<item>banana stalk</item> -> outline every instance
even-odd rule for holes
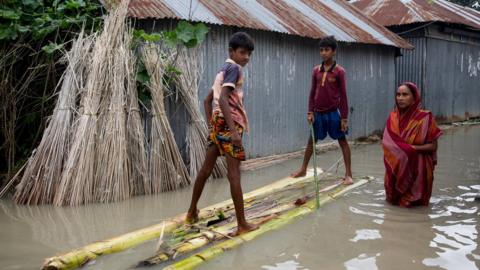
[[[279,228],[301,217],[316,211],[316,200],[309,200],[307,203],[277,216],[264,224],[257,230],[218,243],[204,250],[167,267],[163,268],[163,270],[186,270],[193,269],[206,261],[210,260],[217,256],[222,254],[226,251],[234,248],[245,242],[250,241],[265,233]],[[360,179],[350,186],[339,186],[329,193],[320,196],[319,201],[320,206],[324,205],[329,202],[337,198],[347,192],[367,183],[368,183],[368,179]]]
[[[162,230],[164,222],[155,225],[125,234],[120,236],[94,243],[88,245],[64,254],[46,259],[42,268],[44,270],[61,270],[74,269],[82,266],[100,256],[120,252],[137,246],[145,242],[158,238]],[[253,205],[257,199],[264,198],[268,196],[284,189],[294,189],[294,187],[304,185],[312,180],[313,173],[309,172],[305,177],[293,179],[288,177],[268,185],[245,194],[244,198],[246,206]],[[219,210],[229,213],[233,213],[233,201],[230,199],[200,210],[199,219],[206,220],[214,218]],[[185,213],[165,221],[164,233],[171,233],[180,226],[184,224]]]

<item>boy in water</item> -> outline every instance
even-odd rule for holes
[[[338,141],[342,151],[346,172],[343,183],[349,185],[353,183],[351,168],[351,155],[350,150],[346,136],[348,129],[348,103],[346,91],[345,70],[334,59],[337,47],[337,42],[333,35],[319,40],[320,54],[323,60],[321,65],[314,67],[308,106],[307,120],[311,125],[313,122],[315,141],[326,139],[327,133],[333,139]],[[302,166],[299,170],[290,175],[295,178],[305,176],[308,164],[313,152],[313,142],[310,135],[307,145]]]
[[[208,147],[206,157],[201,169],[196,178],[190,207],[187,213],[186,222],[193,223],[198,221],[198,214],[197,205],[203,190],[206,181],[210,176],[218,158],[221,154],[226,156],[231,195],[234,203],[238,225],[236,234],[242,234],[257,229],[258,226],[247,222],[245,217],[241,182],[240,163],[245,160],[245,153],[242,143],[242,135],[244,131],[248,130],[248,122],[246,113],[243,103],[243,94],[242,87],[244,79],[242,69],[249,61],[251,54],[254,49],[254,44],[250,36],[243,32],[238,32],[231,36],[229,43],[229,57],[224,64],[216,76],[212,89],[206,97],[204,104],[207,120],[211,123]]]

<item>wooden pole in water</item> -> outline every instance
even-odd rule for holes
[[[313,123],[310,123],[311,136],[312,140],[313,159],[314,177],[315,187],[316,205],[316,209],[318,209],[320,208],[319,197],[319,186],[317,172],[316,152],[316,143],[313,125]]]

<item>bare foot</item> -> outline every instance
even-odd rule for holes
[[[295,172],[290,175],[293,178],[297,178],[306,176],[306,169],[301,169]]]
[[[193,224],[197,222],[198,222],[199,218],[198,216],[199,214],[199,210],[191,211],[189,210],[187,213],[185,221],[188,224]]]
[[[347,177],[346,176],[342,182],[344,185],[350,185],[354,183],[353,179],[351,178],[353,177],[348,176]]]
[[[232,233],[229,234],[229,236],[233,237],[241,235],[247,233],[251,231],[257,230],[259,227],[260,226],[255,224],[249,223],[244,224],[246,225],[238,226],[236,231]]]
[[[305,196],[305,197],[297,199],[294,204],[297,206],[300,206],[306,203],[309,198],[307,197],[309,196]]]

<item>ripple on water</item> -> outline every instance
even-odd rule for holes
[[[378,268],[376,264],[376,258],[382,254],[378,253],[376,255],[370,256],[366,254],[361,254],[357,257],[350,260],[344,263],[345,268],[348,270],[366,269],[373,270],[378,270]]]
[[[353,238],[349,240],[352,242],[357,242],[361,240],[371,240],[380,239],[381,237],[379,230],[373,229],[359,229],[361,230],[356,230],[356,236]]]
[[[262,269],[271,270],[309,270],[308,268],[304,268],[304,267],[300,265],[300,263],[294,260],[288,260],[288,261],[277,263],[276,262],[275,266],[267,266],[269,265],[262,266]]]
[[[440,200],[433,209],[435,213],[429,216],[436,223],[431,226],[435,233],[435,237],[431,240],[430,245],[435,251],[436,257],[423,259],[423,264],[427,266],[438,267],[444,269],[451,269],[474,270],[478,269],[475,262],[480,260],[480,256],[474,253],[477,248],[479,240],[478,239],[477,223],[478,207],[471,202],[476,193],[468,192],[446,200]],[[458,186],[458,190],[467,191],[475,190],[477,186]]]

